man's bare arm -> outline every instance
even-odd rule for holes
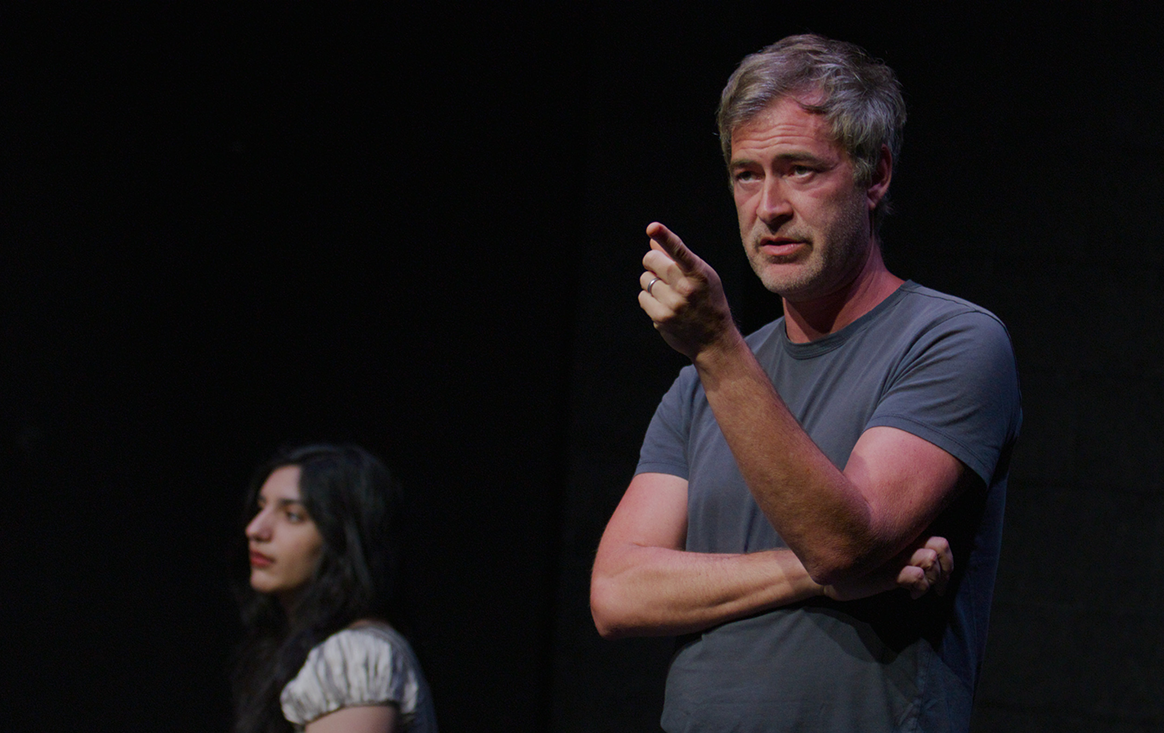
[[[669,344],[691,358],[699,374],[712,410],[745,480],[762,511],[816,580],[826,584],[861,577],[887,562],[914,542],[959,492],[966,472],[960,461],[931,443],[905,432],[887,427],[869,429],[858,441],[843,472],[835,467],[813,442],[786,407],[732,321],[717,275],[662,224],[648,226],[652,249],[644,259],[645,277],[660,277],[651,294],[640,292],[639,301]]]
[[[952,571],[952,557],[945,541],[938,537],[878,572],[843,585],[824,587],[813,581],[796,555],[785,549],[746,554],[709,554],[684,551],[687,520],[687,481],[671,475],[647,473],[635,477],[606,528],[596,556],[591,585],[591,610],[597,629],[606,638],[689,633],[823,594],[838,600],[851,600],[903,586],[916,598],[932,588],[940,590]]]

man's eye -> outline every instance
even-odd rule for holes
[[[791,172],[793,176],[802,177],[806,176],[812,173],[814,171],[810,167],[802,165],[798,165],[791,168]]]

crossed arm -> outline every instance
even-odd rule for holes
[[[591,610],[598,632],[607,639],[628,636],[672,635],[693,632],[749,615],[823,595],[839,600],[853,600],[902,586],[916,598],[931,589],[941,592],[953,569],[953,559],[945,539],[936,537],[864,577],[828,587],[814,582],[799,559],[790,550],[774,550],[744,554],[711,554],[684,551],[687,521],[687,480],[666,474],[646,473],[635,476],[604,532],[595,561],[591,584]]]

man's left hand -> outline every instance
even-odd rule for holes
[[[864,577],[824,587],[824,594],[832,599],[842,601],[856,600],[897,588],[907,589],[913,599],[919,598],[931,590],[942,596],[953,572],[954,558],[948,542],[944,537],[931,536],[920,546],[906,550],[897,558],[878,570]]]
[[[739,337],[718,274],[685,246],[681,239],[660,223],[654,222],[647,227],[651,250],[643,258],[644,273],[640,279],[639,303],[669,345],[692,359],[709,347],[730,343]]]

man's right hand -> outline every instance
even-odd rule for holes
[[[656,328],[671,347],[695,361],[697,356],[706,349],[724,344],[733,345],[742,339],[735,325],[718,275],[711,267],[685,246],[681,239],[662,224],[653,221],[647,228],[651,250],[643,257],[644,272],[640,279],[639,304],[652,320]]]

